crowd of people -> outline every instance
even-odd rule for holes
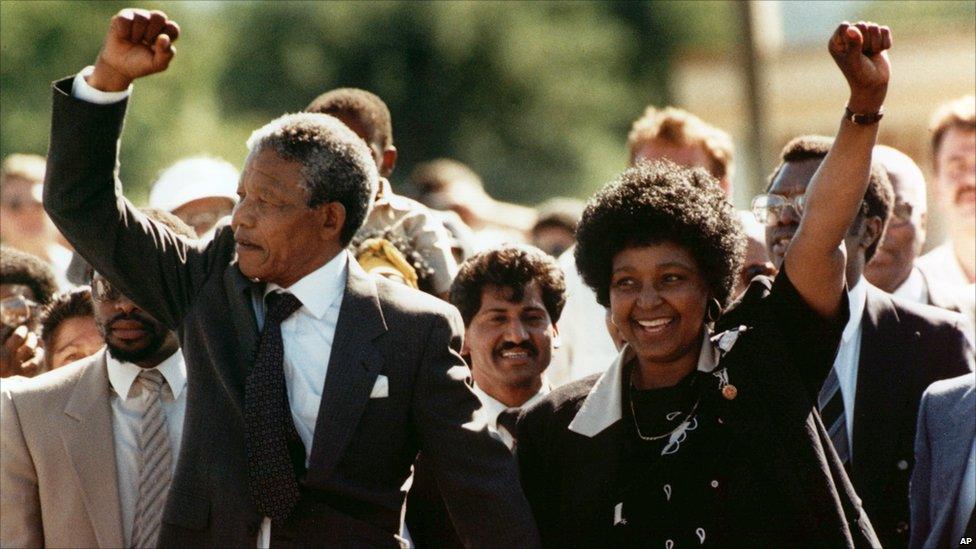
[[[118,147],[133,81],[168,69],[180,28],[162,12],[127,9],[114,16],[95,64],[54,84],[52,134],[47,158],[17,153],[4,160],[0,180],[0,330],[0,547],[309,546],[366,547],[684,547],[688,546],[949,547],[976,538],[976,383],[973,338],[976,311],[976,98],[951,99],[934,111],[931,127],[931,190],[918,163],[896,149],[876,143],[890,76],[890,29],[871,23],[841,23],[827,45],[851,95],[837,99],[839,124],[835,137],[800,135],[788,143],[749,212],[731,205],[734,150],[728,134],[683,109],[647,107],[627,136],[631,166],[584,202],[559,196],[532,208],[493,199],[473,170],[450,158],[419,163],[409,176],[416,197],[399,194],[389,181],[397,162],[390,111],[379,96],[362,89],[336,88],[253,131],[243,169],[207,156],[182,159],[160,174],[143,209],[132,205],[118,179]],[[948,222],[949,239],[925,255],[928,189]]]

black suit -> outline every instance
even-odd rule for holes
[[[430,457],[458,529],[466,543],[489,546],[532,546],[539,542],[526,501],[519,488],[515,464],[506,448],[484,429],[464,428],[480,404],[465,383],[469,373],[458,353],[462,335],[460,316],[450,305],[397,284],[371,278],[352,259],[340,310],[306,475],[301,480],[302,498],[288,520],[271,525],[272,546],[303,545],[350,547],[396,546],[403,496],[400,489],[420,448]],[[98,106],[69,97],[70,79],[55,84],[53,120],[44,203],[53,220],[81,254],[120,291],[178,333],[187,364],[188,394],[183,443],[165,512],[160,545],[182,547],[215,546],[253,547],[262,518],[250,496],[244,440],[244,383],[253,365],[258,335],[251,295],[260,289],[245,278],[237,266],[231,229],[224,226],[207,245],[186,241],[138,212],[114,185],[117,147],[127,102]],[[387,376],[389,389],[386,398],[369,398],[378,375]]]
[[[884,547],[902,547],[908,544],[909,507],[908,490],[912,466],[917,413],[922,393],[932,382],[964,374],[973,369],[973,351],[961,328],[965,321],[961,316],[933,307],[899,299],[869,285],[861,327],[862,331],[853,420],[853,457],[851,467],[852,482]]]

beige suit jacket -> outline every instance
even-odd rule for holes
[[[30,380],[4,385],[0,394],[0,547],[123,547],[123,538],[115,456],[109,382],[104,349],[90,357]]]

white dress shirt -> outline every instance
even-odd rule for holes
[[[936,281],[947,286],[974,287],[973,283],[969,281],[957,258],[951,241],[947,241],[917,259],[916,264],[921,267]]]
[[[514,440],[512,435],[504,426],[499,426],[497,422],[499,415],[510,407],[492,397],[482,389],[475,383],[473,386],[473,391],[482,404],[482,408],[478,411],[486,421],[494,435],[501,439],[511,451],[514,447]],[[523,409],[532,405],[544,398],[550,391],[549,385],[544,378],[541,389],[522,405],[518,408]]]
[[[147,405],[148,393],[142,390],[142,384],[134,384],[137,377],[144,369],[132,363],[118,361],[106,350],[107,373],[111,386],[111,403],[120,506],[122,517],[123,540],[126,546],[130,546],[139,491],[140,461],[139,440],[142,429],[142,417]],[[178,351],[155,367],[162,374],[165,381],[161,389],[160,400],[164,413],[169,437],[174,472],[180,448],[186,403],[186,369],[182,353]]]
[[[282,288],[272,283],[268,284],[263,295],[252,295],[254,308],[259,328],[263,329],[265,314],[264,297],[271,292],[285,290],[301,301],[303,306],[281,323],[284,352],[283,366],[287,393],[293,421],[305,448],[307,467],[312,448],[312,443],[334,337],[347,279],[349,255],[342,251],[326,264],[304,277],[288,288]],[[262,522],[257,544],[260,549],[270,547],[271,520],[266,517]]]
[[[341,304],[347,277],[347,262],[352,257],[346,252],[341,252],[322,267],[310,273],[285,290],[297,297],[303,306],[281,324],[284,352],[283,366],[287,393],[295,427],[305,447],[307,464],[312,448],[312,441]],[[104,92],[91,87],[84,77],[92,73],[93,67],[86,67],[73,80],[72,94],[75,98],[98,104],[111,104],[127,98],[132,93],[132,86],[122,92]],[[252,295],[252,301],[259,329],[264,327],[264,295]],[[257,537],[257,547],[262,548],[270,547],[270,521],[266,516]],[[265,294],[283,289],[274,284],[267,284]]]
[[[909,275],[903,283],[891,293],[892,295],[906,300],[918,303],[928,304],[928,288],[924,277],[918,267],[913,267]]]
[[[853,422],[859,360],[862,335],[862,327],[861,323],[865,307],[868,282],[862,276],[848,293],[850,317],[844,329],[833,367],[837,373],[844,404],[847,433],[852,457],[856,450],[853,445]]]

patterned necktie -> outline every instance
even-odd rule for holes
[[[155,547],[161,523],[162,514],[172,477],[172,456],[165,415],[160,400],[160,394],[164,379],[161,373],[155,369],[141,371],[137,379],[148,396],[141,423],[141,433],[139,438],[140,456],[138,495],[132,538],[132,547],[138,548]]]
[[[275,292],[267,297],[267,312],[253,369],[245,382],[244,406],[245,436],[250,490],[260,512],[274,521],[285,520],[300,498],[296,468],[303,467],[305,450],[294,426],[288,401],[283,366],[284,349],[280,326],[282,322],[301,307],[301,302],[292,294]]]
[[[818,399],[818,406],[820,410],[822,419],[835,450],[845,467],[850,467],[851,455],[843,397],[836,369],[832,368],[820,391]]]

